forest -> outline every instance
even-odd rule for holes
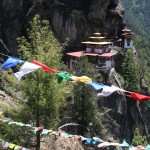
[[[150,58],[149,60],[150,52],[150,41],[149,43],[150,35],[150,22],[148,18],[149,18],[150,14],[149,5],[150,7],[150,1],[146,0],[141,1],[139,0],[133,0],[129,1],[125,0],[121,0],[122,3],[125,9],[125,22],[129,28],[130,28],[134,31],[135,35],[135,47],[138,52],[141,62],[141,67],[142,71],[144,69],[146,73],[145,72],[145,77],[147,81],[147,84],[150,85],[149,79],[150,75],[149,76]],[[145,70],[144,68],[145,66]]]

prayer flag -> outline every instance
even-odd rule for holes
[[[137,148],[132,146],[128,148],[130,149],[128,150],[140,150]]]
[[[80,136],[76,136],[73,140],[75,142],[77,142],[79,140]]]
[[[5,143],[4,148],[8,148],[10,145],[10,143],[6,142],[6,145]]]
[[[91,142],[95,145],[100,142],[97,138],[96,140],[95,140]]]
[[[66,72],[61,72],[56,74],[58,84],[59,83],[60,84],[63,80],[64,79],[68,80],[69,81],[71,79],[69,74]]]
[[[7,142],[3,141],[2,142],[2,146],[4,149],[4,145],[5,146]]]
[[[92,82],[92,79],[86,76],[77,77],[75,76],[71,76],[71,79],[76,82],[84,82],[82,83]]]
[[[149,100],[150,98],[150,96],[147,96],[139,94],[134,92],[130,92],[130,95],[125,95],[131,98],[138,100],[136,101],[144,102]]]
[[[95,137],[93,137],[93,142],[91,143],[95,144],[103,142],[105,142],[99,138]]]
[[[96,82],[88,82],[87,85],[91,85],[90,86],[94,88],[92,89],[99,90],[104,89],[102,88],[106,85]]]
[[[99,148],[109,146],[111,144],[108,142],[103,142],[98,145]]]
[[[32,62],[37,65],[41,66],[42,68],[42,70],[54,73],[58,73],[59,71],[51,68],[35,60],[32,61]]]
[[[145,149],[146,150],[150,150],[150,145],[147,145]]]
[[[109,147],[110,146],[121,146],[121,144],[117,143],[110,143]]]
[[[21,150],[23,148],[20,146],[16,145],[14,149],[15,150]]]
[[[21,67],[19,71],[19,72],[14,73],[14,74],[16,77],[17,78],[19,79],[17,80],[21,80],[22,76],[24,76],[24,75],[29,73],[35,71],[41,67],[41,66],[31,63],[27,62],[25,62]]]
[[[47,129],[43,129],[42,133],[40,134],[48,134],[48,130]]]
[[[61,133],[61,136],[65,138],[69,138],[71,136],[67,133]]]
[[[24,147],[23,146],[22,150],[30,150],[28,149]]]
[[[81,140],[82,141],[86,141],[88,139],[82,136],[80,136]]]
[[[92,140],[91,138],[87,138],[85,145],[86,144],[90,144]]]
[[[53,130],[48,130],[48,134],[49,133],[53,132]]]
[[[138,149],[136,150],[145,150],[145,148],[143,146],[139,145],[135,147]]]
[[[11,149],[15,149],[13,148],[17,145],[13,144],[10,144],[9,148]]]
[[[120,91],[124,92],[125,90],[119,88],[114,86],[104,86],[102,92],[97,95],[100,96],[105,96],[106,97],[110,95],[114,92],[116,91]]]
[[[10,57],[2,64],[1,69],[2,70],[6,70],[7,69],[15,66],[19,63],[25,62],[24,61],[17,58]]]
[[[119,146],[124,147],[130,147],[130,145],[124,140],[122,144]]]

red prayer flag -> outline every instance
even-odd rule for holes
[[[43,127],[37,127],[38,131],[43,130]]]
[[[61,134],[61,132],[59,131],[55,133],[55,135],[60,136]]]
[[[135,147],[138,149],[136,150],[145,150],[145,148],[143,146],[139,145]]]
[[[76,137],[72,140],[75,142],[77,142],[78,141],[80,137]]]
[[[130,95],[125,95],[131,98],[135,99],[141,102],[144,102],[149,100],[150,98],[150,96],[147,96],[143,95],[133,92],[131,92]]]
[[[53,69],[52,69],[49,67],[43,64],[42,63],[35,60],[32,61],[32,62],[37,65],[41,66],[42,68],[42,70],[54,73],[58,73],[60,71]]]

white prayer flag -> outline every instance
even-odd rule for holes
[[[100,96],[105,96],[106,97],[110,95],[114,92],[116,91],[120,91],[125,92],[125,90],[119,88],[114,86],[104,86],[102,92],[97,95]]]
[[[17,80],[21,80],[22,76],[23,76],[28,73],[35,71],[41,67],[42,66],[39,66],[35,64],[27,62],[25,62],[21,67],[19,71],[19,72],[14,73],[14,74],[16,77],[17,78],[19,79]]]

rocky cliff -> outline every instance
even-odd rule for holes
[[[120,32],[123,27],[123,17],[124,11],[122,6],[118,0],[60,0],[0,0],[0,37],[6,45],[10,51],[10,55],[17,55],[17,47],[16,38],[22,35],[26,36],[26,29],[28,28],[28,24],[35,14],[39,13],[43,19],[49,20],[53,30],[57,38],[61,41],[65,41],[66,38],[69,38],[70,42],[69,43],[69,47],[75,47],[75,49],[80,46],[80,42],[88,38],[94,32],[98,31],[102,33],[108,33],[114,36],[120,36]],[[2,51],[8,53],[4,47],[0,45]]]

